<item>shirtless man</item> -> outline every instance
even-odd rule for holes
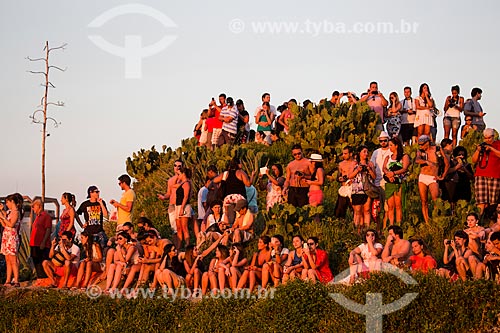
[[[383,262],[392,264],[399,267],[406,264],[411,254],[411,246],[408,240],[403,239],[403,232],[400,226],[395,225],[391,225],[388,229],[389,234],[384,248],[382,254],[382,258]]]
[[[283,191],[288,197],[288,203],[289,203],[296,207],[301,207],[308,204],[308,197],[309,187],[305,180],[311,178],[310,167],[310,161],[304,158],[301,145],[296,143],[292,148],[292,152],[294,160],[287,165],[286,172],[286,180],[284,186]]]
[[[169,220],[173,235],[174,244],[178,249],[180,246],[180,241],[177,236],[176,219],[175,207],[176,197],[176,192],[173,186],[177,183],[178,177],[180,173],[181,168],[184,166],[182,160],[176,160],[174,163],[174,175],[168,180],[167,185],[167,190],[165,194],[158,194],[158,198],[161,200],[169,200],[168,215],[169,213]]]
[[[481,262],[483,258],[482,243],[485,239],[485,228],[479,225],[479,216],[475,213],[468,213],[466,223],[468,228],[464,230],[469,237],[469,248],[472,252],[472,255],[468,257],[468,262],[471,270],[474,276],[476,276],[476,271],[477,265]]]
[[[446,174],[449,168],[449,162],[440,146],[431,146],[431,140],[429,136],[425,135],[421,135],[418,139],[419,149],[416,156],[415,163],[421,165],[418,183],[423,215],[425,222],[429,223],[428,192],[430,192],[432,200],[435,201],[439,195],[439,186],[437,181],[442,180]],[[438,153],[443,156],[444,166],[444,170],[442,174],[438,175],[439,168],[438,157]]]
[[[349,186],[351,181],[348,181],[348,175],[353,172],[354,166],[357,164],[353,157],[353,149],[350,145],[343,148],[342,153],[343,161],[339,162],[339,167],[337,179],[341,184],[343,186]],[[335,209],[335,216],[338,218],[345,218],[347,210],[350,205],[350,200],[349,196],[345,196],[339,195],[338,198]]]

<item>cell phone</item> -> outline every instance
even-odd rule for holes
[[[372,91],[373,96],[374,95],[378,95],[378,91]]]
[[[308,244],[306,243],[304,243],[303,246],[304,249],[307,249],[308,248]]]

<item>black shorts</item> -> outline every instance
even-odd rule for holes
[[[413,123],[408,123],[410,124],[401,124],[400,135],[403,141],[404,142],[409,141],[413,138],[412,137],[417,135],[416,130]]]
[[[308,196],[309,188],[307,187],[289,187],[288,190],[288,203],[291,204],[296,207],[300,207],[304,206],[308,204]]]
[[[367,201],[368,197],[366,194],[362,193],[357,193],[359,194],[352,194],[351,197],[352,204],[353,206],[358,205],[364,205]]]

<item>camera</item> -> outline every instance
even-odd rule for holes
[[[485,150],[486,152],[486,147],[489,146],[486,142],[482,142],[479,146],[480,146],[480,154],[484,154]]]
[[[60,242],[60,238],[61,237],[57,236],[55,238],[56,243],[59,243]]]
[[[346,96],[350,93],[348,92],[343,92],[342,94],[345,96]]]
[[[368,167],[365,165],[361,165],[361,171],[364,172],[368,171]]]
[[[450,98],[449,101],[449,105],[448,103],[449,108],[453,108],[457,105],[457,101],[453,98]]]
[[[374,95],[378,95],[378,91],[376,90],[377,91],[372,91],[372,93],[370,94]]]
[[[305,174],[301,171],[296,171],[295,174],[296,175],[300,177],[303,177],[304,175]]]
[[[452,241],[451,240],[447,240],[446,243],[448,245],[450,245]]]

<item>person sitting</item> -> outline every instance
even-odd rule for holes
[[[222,213],[222,206],[223,204],[221,200],[215,200],[210,204],[210,209],[212,213],[202,222],[201,226],[201,230],[197,238],[197,247],[200,247],[206,240],[213,241],[217,241],[221,237],[224,230],[229,226],[229,222],[225,214]]]
[[[107,270],[107,278],[105,292],[108,293],[116,292],[122,278],[122,276],[126,276],[126,280],[123,286],[123,290],[129,286],[132,283],[136,273],[140,271],[141,264],[138,263],[139,254],[136,246],[132,243],[130,234],[120,230],[116,238],[116,250],[114,254],[113,262],[109,266]]]
[[[64,231],[60,239],[54,238],[50,249],[49,256],[50,260],[45,260],[42,264],[45,272],[51,283],[50,287],[56,287],[56,282],[54,276],[54,274],[63,278],[61,288],[66,289],[68,281],[70,275],[76,276],[78,265],[80,258],[80,248],[73,243],[73,234],[68,231]]]
[[[283,272],[282,283],[285,284],[289,280],[293,280],[297,277],[301,278],[302,270],[304,269],[303,256],[304,239],[299,235],[293,236],[292,242],[294,249],[289,254],[288,259],[286,263],[283,268]]]
[[[228,258],[226,258],[225,262],[230,265],[230,273],[229,284],[232,290],[235,292],[239,281],[244,271],[244,269],[248,263],[242,243],[233,243],[230,250],[230,254]]]
[[[163,248],[158,246],[158,241],[156,233],[151,230],[143,232],[138,235],[138,240],[142,245],[143,251],[143,255],[138,257],[138,263],[142,264],[141,269],[139,273],[139,277],[137,281],[137,288],[147,283],[150,277],[150,274],[155,272],[159,265],[161,261],[163,254]],[[154,280],[152,285],[155,285]]]
[[[87,231],[83,231],[80,238],[85,257],[80,263],[79,266],[76,280],[74,281],[73,288],[77,289],[80,285],[80,283],[85,276],[85,278],[81,286],[81,290],[86,290],[89,286],[92,274],[94,272],[102,273],[104,267],[103,259],[102,250],[98,242],[94,242],[94,237]]]
[[[370,271],[375,271],[380,270],[381,262],[380,256],[384,247],[379,241],[379,239],[377,231],[373,229],[369,229],[364,233],[364,242],[350,252],[349,258],[350,272],[350,284],[354,283],[359,274],[364,274]]]
[[[463,230],[469,237],[468,247],[472,252],[468,259],[468,263],[471,271],[474,277],[477,276],[476,272],[478,264],[481,263],[484,256],[483,253],[482,244],[485,240],[485,228],[479,225],[479,217],[476,213],[472,212],[467,215],[467,219],[466,224],[468,228]]]
[[[271,260],[263,265],[262,274],[262,287],[264,288],[267,286],[270,276],[274,286],[278,286],[281,280],[283,273],[283,265],[287,262],[289,254],[289,250],[284,247],[284,239],[282,235],[277,234],[271,237],[271,241],[270,245],[271,251]]]
[[[439,275],[449,278],[454,281],[460,277],[464,282],[467,278],[467,272],[469,268],[468,258],[472,255],[472,251],[468,247],[469,237],[463,230],[459,230],[454,233],[454,240],[444,239],[444,249],[443,262],[447,267],[439,269]],[[449,250],[450,246],[453,250],[451,254]]]
[[[484,277],[491,280],[496,281],[498,284],[500,281],[500,232],[497,231],[490,234],[490,236],[486,242],[485,246],[486,254],[482,262],[478,264],[476,271],[475,279],[480,279]]]
[[[221,292],[225,289],[226,279],[229,277],[230,273],[229,267],[223,263],[225,259],[229,257],[229,249],[225,246],[219,243],[216,248],[215,254],[215,258],[212,259],[209,265],[208,271],[203,273],[202,278],[202,294],[205,295],[207,291],[209,283],[211,291],[215,294],[219,289]]]
[[[405,265],[411,253],[411,247],[409,241],[403,239],[403,231],[400,226],[393,225],[388,228],[389,233],[384,249],[382,253],[382,258],[383,262],[388,263],[400,267]]]
[[[237,212],[237,216],[231,230],[233,232],[233,236],[232,243],[243,243],[247,242],[253,238],[253,228],[254,216],[248,208],[248,203],[246,199],[241,199],[236,203],[235,210]]]
[[[269,262],[271,258],[271,252],[269,248],[269,244],[271,240],[269,236],[260,236],[258,243],[258,251],[254,253],[250,265],[246,267],[238,283],[237,289],[240,289],[246,286],[248,280],[249,291],[252,292],[257,283],[257,280],[262,280],[262,270],[264,263]]]
[[[302,272],[302,277],[303,281],[308,279],[314,283],[318,281],[325,284],[333,280],[333,275],[330,269],[328,255],[325,251],[318,248],[319,243],[319,239],[316,237],[309,237],[307,241],[307,247],[304,247],[304,268]]]
[[[199,254],[198,249],[195,245],[190,244],[186,248],[184,261],[184,266],[186,273],[186,286],[196,292],[200,289],[201,285],[201,281],[202,275],[205,270],[202,258]]]
[[[140,232],[142,230],[147,231],[151,231],[155,233],[158,239],[161,239],[161,236],[158,230],[154,228],[153,223],[151,220],[146,217],[139,217],[138,221],[137,222],[137,226]],[[132,238],[135,238],[133,234],[131,234]]]
[[[435,259],[431,255],[425,243],[422,239],[415,239],[417,238],[411,240],[412,250],[413,254],[409,259],[411,271],[419,271],[425,274],[433,270],[437,269],[437,263]]]
[[[173,244],[169,244],[164,247],[163,255],[160,266],[155,273],[157,280],[164,289],[167,288],[167,295],[173,295],[174,289],[180,288],[181,286],[186,284],[185,279],[186,272],[177,250]]]

